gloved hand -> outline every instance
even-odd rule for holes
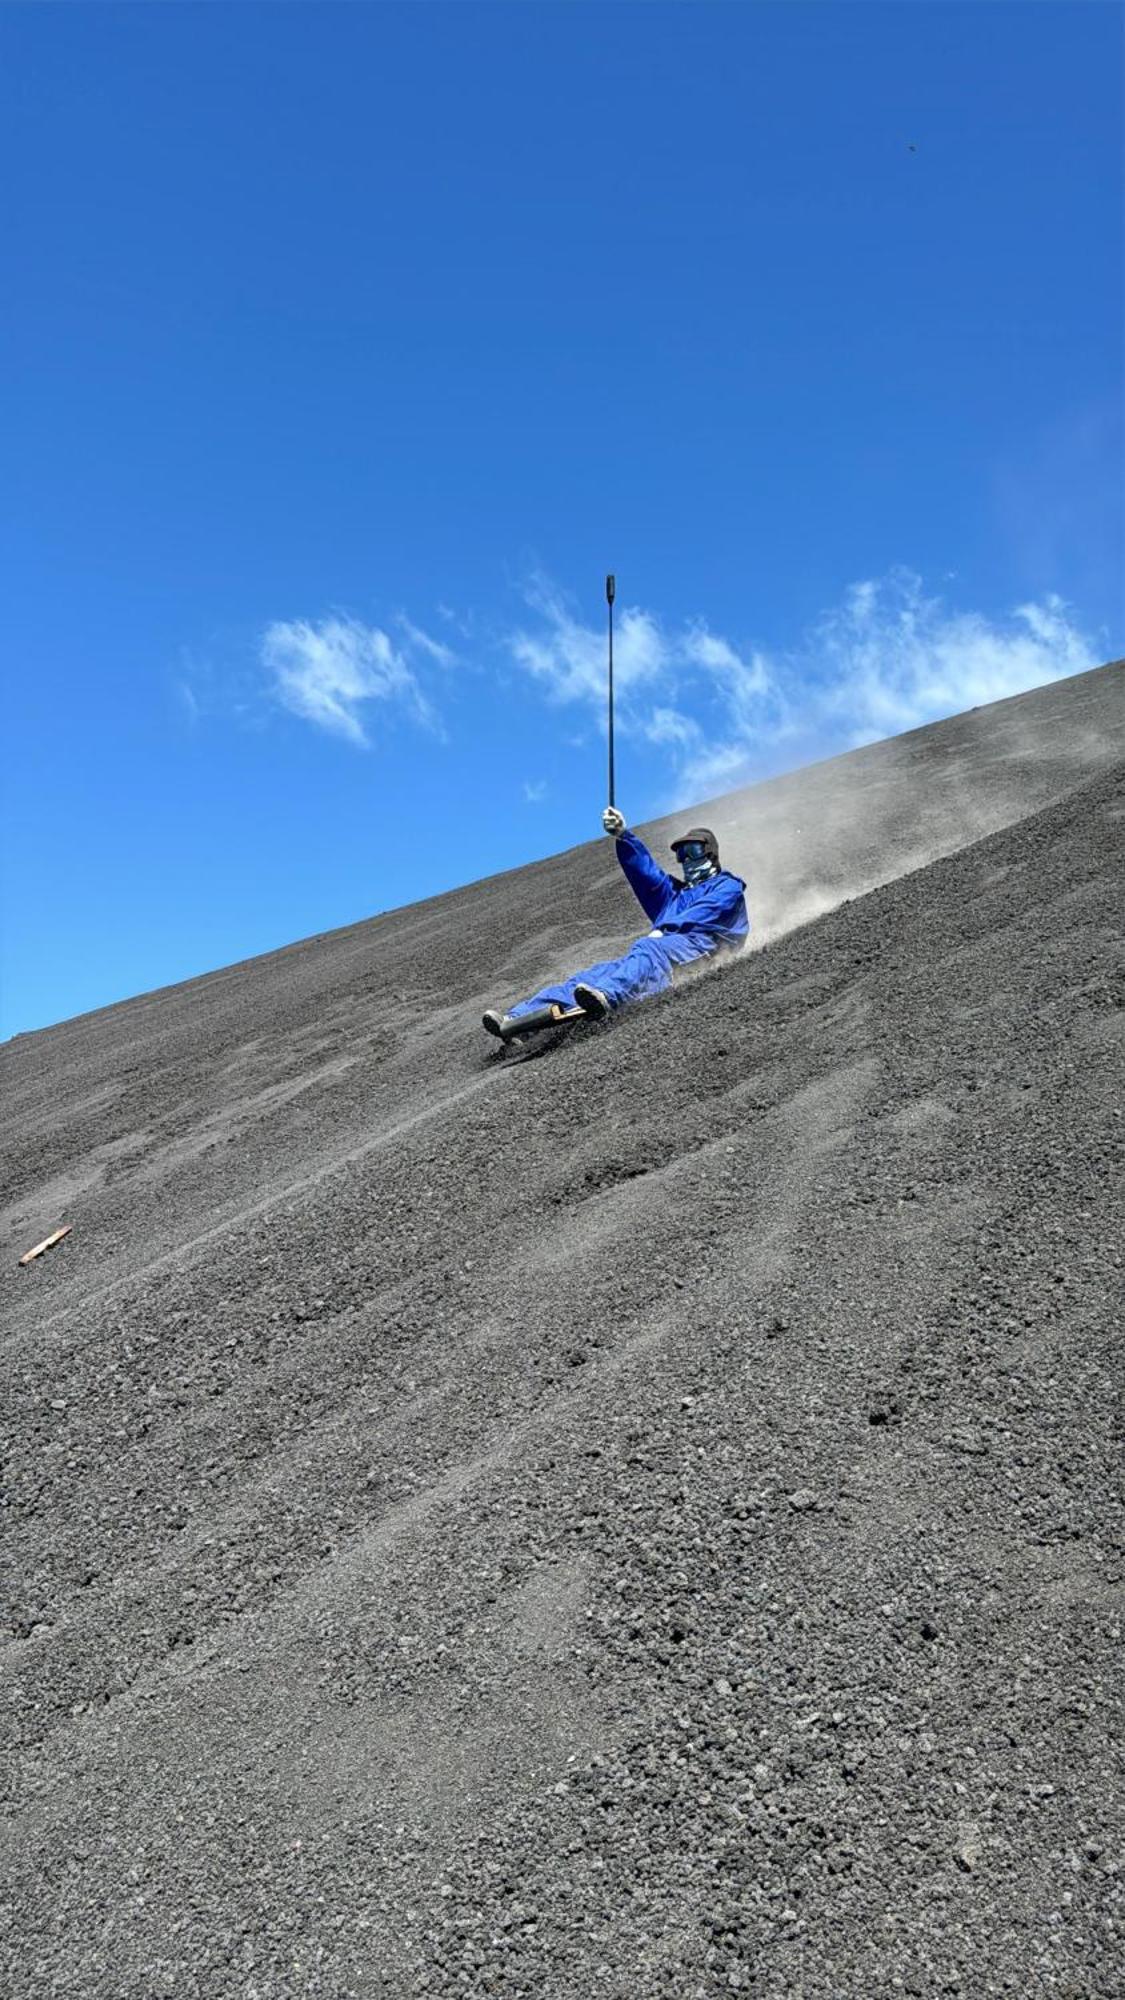
[[[606,833],[614,837],[618,837],[626,831],[626,822],[624,817],[614,806],[606,807],[603,817],[603,826]]]

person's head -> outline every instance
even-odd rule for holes
[[[686,886],[694,886],[720,871],[718,843],[713,832],[705,828],[693,828],[670,844],[680,866]]]

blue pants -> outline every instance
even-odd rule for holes
[[[508,1011],[513,1019],[550,1003],[569,1008],[575,1006],[574,989],[580,983],[600,989],[613,1008],[665,991],[672,984],[672,969],[712,955],[714,943],[676,933],[640,937],[622,958],[593,965],[562,983],[545,987],[529,998],[514,1004]]]

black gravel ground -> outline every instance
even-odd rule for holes
[[[771,910],[769,947],[518,1066],[486,1053],[479,1007],[628,932],[633,919],[607,843],[10,1044],[6,1052],[4,1548],[13,1610],[3,1659],[9,1799],[0,1992],[122,2000],[461,1995],[629,2000],[1015,1993],[1120,2000],[1123,1910],[1122,1456],[1125,676],[1121,665],[720,802],[712,816]],[[868,884],[990,822],[1014,823],[865,895]],[[15,1256],[62,1219],[73,1235],[25,1271]],[[786,882],[791,907],[855,898],[781,937]]]

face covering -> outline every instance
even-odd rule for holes
[[[694,886],[715,872],[714,864],[703,842],[689,841],[680,845],[677,850],[677,855],[685,881],[688,886]]]

